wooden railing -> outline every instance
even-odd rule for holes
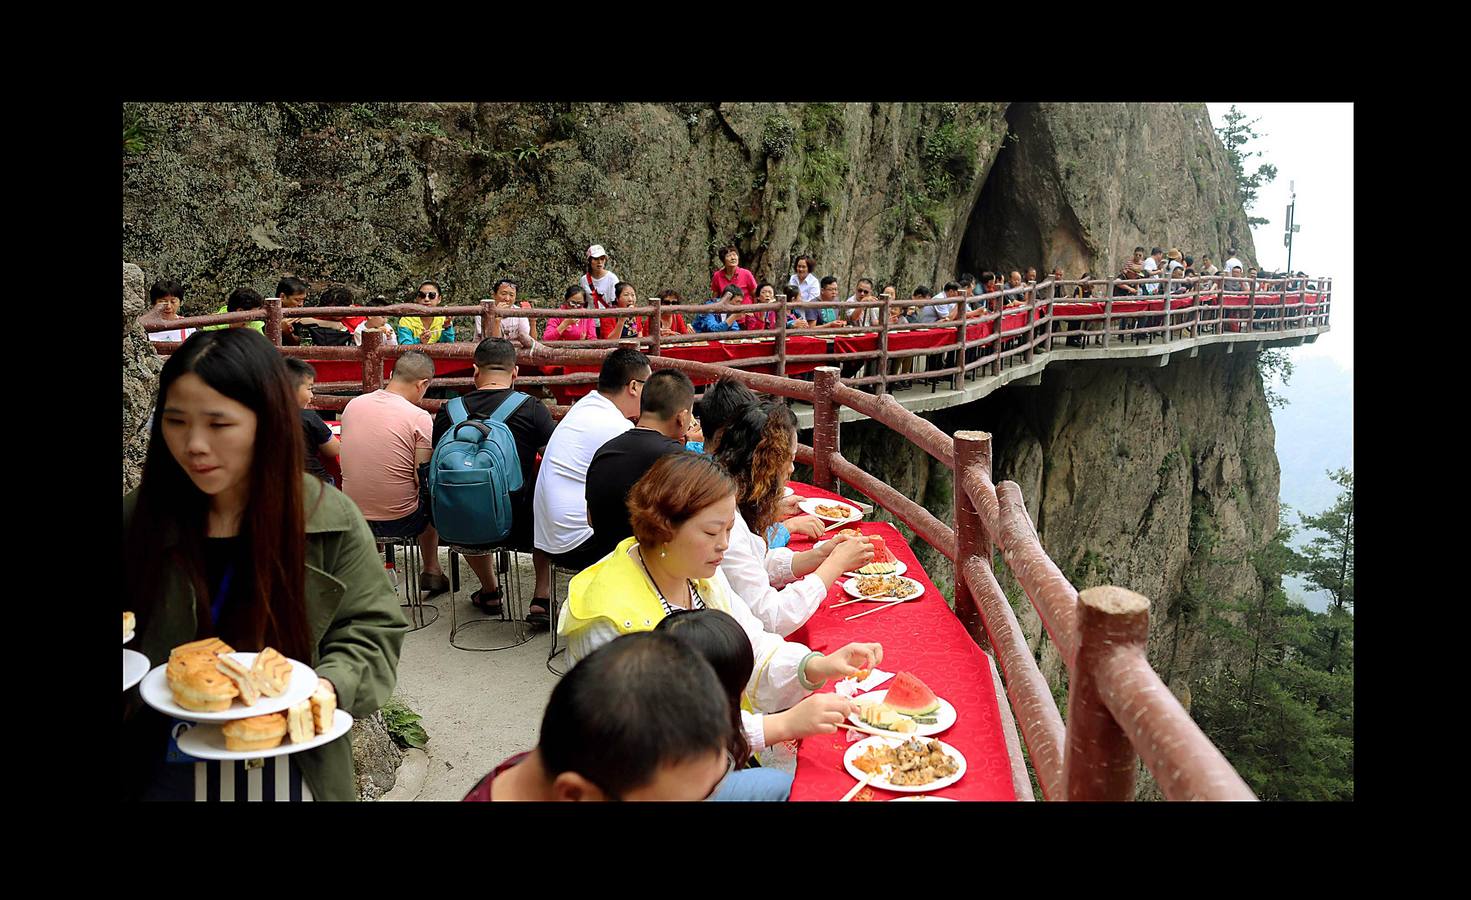
[[[965,378],[999,375],[1007,365],[1033,362],[1036,354],[1067,349],[1066,341],[1097,341],[1105,350],[1120,346],[1124,339],[1172,342],[1235,340],[1225,329],[1234,328],[1262,336],[1315,334],[1327,329],[1332,287],[1331,278],[1236,279],[1224,293],[1225,276],[1203,276],[1181,280],[1164,277],[1132,280],[1106,279],[1050,281],[968,297],[964,303],[979,306],[961,318],[933,323],[889,322],[893,305],[915,309],[960,302],[953,298],[788,303],[784,295],[775,303],[650,305],[609,310],[497,307],[488,299],[475,306],[316,307],[283,309],[278,298],[269,298],[260,310],[166,319],[153,309],[138,320],[148,332],[263,320],[265,335],[279,346],[282,319],[373,315],[479,317],[482,334],[491,335],[495,319],[517,316],[535,322],[549,318],[645,318],[661,314],[776,314],[777,327],[751,331],[662,336],[658,330],[635,343],[650,356],[660,356],[673,347],[712,340],[771,339],[772,354],[727,362],[729,368],[771,367],[781,376],[792,363],[831,365],[864,363],[877,371],[842,379],[845,386],[871,386],[879,396],[912,382],[949,379],[951,388],[959,390]],[[362,347],[283,348],[283,352],[312,359],[354,359],[364,363],[363,381],[318,384],[323,393],[377,387],[367,357],[394,358],[409,348],[383,345],[369,332]],[[788,309],[878,310],[875,324],[788,328],[786,322]],[[787,337],[803,334],[826,338],[860,335],[877,337],[876,350],[788,354]],[[542,344],[518,357],[522,364],[558,364],[565,360],[560,348],[603,349],[624,345],[632,338]],[[889,347],[895,335],[953,327],[956,338],[943,344],[900,350]],[[589,385],[597,381],[595,371],[558,375],[532,375],[521,380],[527,386]],[[470,358],[474,344],[463,342],[413,346],[439,358]],[[891,362],[920,357],[941,367],[891,373]],[[1131,285],[1142,291],[1138,297],[1090,296],[1095,293],[1112,294],[1115,285]],[[1057,304],[1100,303],[1098,311],[1055,312]],[[1172,299],[1157,311],[1135,311],[1137,299],[1161,301]],[[435,387],[472,387],[472,379],[435,379]],[[168,353],[177,344],[159,343],[159,352]],[[1158,293],[1147,297],[1142,290],[1152,284]],[[1089,298],[1068,297],[1080,288]]]

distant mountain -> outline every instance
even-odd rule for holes
[[[1303,358],[1293,356],[1294,372],[1288,385],[1276,388],[1289,402],[1287,406],[1272,413],[1277,438],[1275,444],[1281,470],[1280,499],[1293,509],[1288,521],[1299,526],[1298,513],[1314,514],[1331,507],[1341,489],[1326,476],[1328,471],[1353,465],[1353,372],[1342,369],[1330,358],[1318,356]],[[1328,601],[1325,592],[1308,592],[1300,579],[1292,578],[1286,581],[1287,592],[1316,611],[1325,609]],[[1293,546],[1305,544],[1308,536],[1299,529]]]

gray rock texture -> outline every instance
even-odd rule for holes
[[[147,308],[147,291],[142,270],[136,265],[123,263],[122,335],[122,426],[123,430],[122,467],[123,493],[132,490],[139,483],[148,444],[147,424],[155,402],[158,375],[163,365],[150,346],[148,337],[136,320]]]
[[[355,720],[349,734],[352,744],[356,784],[360,800],[376,800],[393,788],[396,781],[396,772],[404,754],[386,729],[381,712],[375,712],[370,716]]]

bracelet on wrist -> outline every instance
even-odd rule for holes
[[[812,651],[803,658],[799,664],[798,670],[799,682],[803,688],[809,691],[815,691],[821,688],[825,683],[827,679],[814,683],[808,679],[806,673],[809,662],[813,659],[822,656],[820,652]]]

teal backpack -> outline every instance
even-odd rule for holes
[[[469,418],[462,398],[455,397],[446,406],[453,423],[433,451],[429,468],[429,483],[434,525],[443,542],[462,545],[485,545],[502,543],[511,532],[513,523],[510,493],[523,488],[523,477],[515,440],[505,420],[531,397],[518,391],[510,394],[487,420]]]

